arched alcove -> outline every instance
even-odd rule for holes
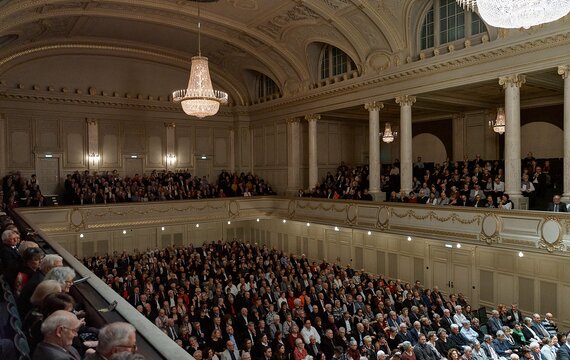
[[[447,156],[447,152],[443,143],[438,137],[432,134],[428,133],[423,133],[416,136],[412,138],[412,149],[414,162],[418,156],[422,156],[422,161],[427,162],[441,163],[445,160]]]
[[[560,158],[564,156],[563,139],[563,131],[558,126],[545,122],[532,122],[521,126],[521,158],[524,158],[529,151],[537,158]]]

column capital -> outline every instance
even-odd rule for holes
[[[395,99],[396,103],[400,105],[401,106],[412,106],[416,101],[416,97],[411,95],[400,95],[402,96],[397,96]]]
[[[96,126],[98,121],[97,119],[90,118],[86,118],[86,121],[87,125],[91,125]]]
[[[364,108],[369,111],[378,111],[384,108],[384,104],[382,102],[372,101],[364,104]]]
[[[565,79],[569,77],[570,75],[570,65],[560,65],[562,66],[558,66],[558,71],[557,69],[558,74],[562,76],[563,79]]]
[[[164,125],[166,128],[175,128],[176,126],[177,125],[173,122],[165,122]]]
[[[287,124],[291,124],[300,123],[301,121],[301,119],[297,117],[289,117],[291,118],[287,118],[286,121]]]
[[[505,89],[509,87],[515,87],[519,88],[524,84],[526,83],[526,76],[524,75],[515,74],[513,75],[503,76],[499,77],[499,85],[503,86],[504,90]]]
[[[461,112],[459,113],[455,113],[452,115],[452,119],[455,120],[464,120],[465,118],[465,114]]]
[[[309,121],[309,122],[313,121],[317,121],[321,119],[321,118],[320,114],[309,114],[305,115],[305,120]]]

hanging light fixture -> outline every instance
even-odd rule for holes
[[[456,0],[458,4],[468,10],[472,11],[476,10],[483,20],[490,25],[500,28],[529,28],[533,26],[554,21],[563,17],[570,12],[570,1],[566,0],[527,0],[523,1],[519,0]]]
[[[397,137],[398,133],[397,131],[392,131],[391,126],[391,125],[388,121],[385,125],[385,129],[383,133],[379,134],[381,135],[382,142],[383,141],[386,143],[392,143],[395,139]]]
[[[185,89],[174,91],[172,95],[174,102],[180,102],[183,110],[186,114],[200,118],[215,115],[218,111],[221,104],[227,104],[228,100],[228,94],[218,90],[213,90],[212,84],[209,71],[208,58],[201,56],[201,34],[200,13],[199,0],[198,2],[198,56],[191,57],[191,70],[187,88]]]
[[[506,121],[505,113],[503,107],[499,107],[497,110],[497,115],[495,120],[490,120],[489,123],[489,127],[493,129],[493,131],[497,133],[503,135],[501,134],[505,133]]]

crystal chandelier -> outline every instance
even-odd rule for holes
[[[499,28],[529,28],[533,26],[554,21],[563,17],[570,12],[570,1],[566,0],[462,0],[456,0],[461,6],[471,11],[477,11],[483,20],[490,25]]]
[[[497,116],[495,120],[490,120],[489,123],[489,127],[493,129],[493,131],[497,133],[502,135],[505,131],[506,121],[505,113],[503,107],[499,107],[497,110]]]
[[[385,129],[383,133],[379,134],[381,135],[382,142],[383,141],[386,143],[392,143],[395,139],[397,137],[398,133],[397,131],[392,131],[391,126],[391,125],[388,121],[385,125]]]
[[[224,92],[213,89],[209,71],[208,61],[207,57],[201,56],[201,37],[200,14],[200,9],[198,4],[198,56],[191,57],[191,70],[187,88],[185,89],[174,91],[172,95],[174,102],[180,102],[183,110],[186,114],[200,118],[215,115],[218,111],[221,104],[227,104],[228,100],[228,94]]]

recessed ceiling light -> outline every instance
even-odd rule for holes
[[[163,227],[165,226],[161,227],[161,231],[165,231],[165,227]]]
[[[286,219],[283,219],[282,222],[285,223],[287,222]]]
[[[373,234],[371,233],[373,232],[369,231],[367,233],[369,236]]]
[[[83,238],[84,236],[84,235],[82,232],[80,235],[80,238]]]
[[[456,246],[458,249],[462,247],[463,246],[459,243],[457,243]]]
[[[521,251],[519,251],[518,255],[519,257],[523,257],[524,255],[525,254]]]
[[[231,221],[227,221],[227,224],[230,225],[231,223]]]
[[[199,228],[200,225],[198,224],[196,224],[196,228]]]
[[[128,232],[126,230],[122,230],[122,233],[125,234]]]
[[[410,236],[408,236],[407,239],[407,241],[412,241],[412,237]]]
[[[255,220],[258,222],[260,222],[260,219],[258,218]]]
[[[308,223],[307,221],[306,226],[309,227],[310,225],[309,221]]]
[[[338,232],[340,229],[339,228],[335,226],[334,229],[334,230]]]

